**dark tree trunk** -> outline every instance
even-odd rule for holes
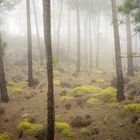
[[[81,59],[80,61],[81,57],[81,53],[80,42],[80,13],[79,4],[79,0],[77,0],[77,12],[76,10],[77,14],[77,58],[76,71],[79,72],[80,72],[80,71]]]
[[[32,0],[33,2],[34,15],[35,19],[36,30],[37,36],[37,41],[39,52],[40,64],[43,65],[44,58],[43,55],[43,51],[41,47],[40,39],[39,28],[38,29],[39,25],[38,27],[37,13],[36,9],[35,2],[36,1]]]
[[[130,76],[134,76],[134,72],[133,61],[132,46],[131,30],[131,26],[130,17],[128,13],[126,16],[126,25],[127,39],[127,52],[128,60],[127,58],[128,72],[129,77]]]
[[[31,29],[31,25],[30,10],[30,0],[26,0],[27,14],[27,30],[28,34],[27,32],[28,40],[28,86],[31,87],[33,86],[33,78],[32,63],[32,42]]]
[[[1,33],[0,35],[0,87],[1,101],[6,102],[10,101],[9,100],[9,99],[6,86],[5,74],[4,70],[3,55],[3,51],[2,42]]]
[[[117,7],[116,0],[111,0],[112,4],[112,8],[113,22],[114,34],[115,50],[116,66],[117,83],[117,98],[120,102],[121,101],[125,99],[124,92],[124,86],[123,75],[122,68],[121,55],[120,44],[119,35],[118,22],[117,11]]]
[[[53,79],[53,71],[52,56],[52,52],[51,35],[51,4],[50,0],[43,0],[43,4],[44,18],[44,34],[45,40],[47,63],[47,71],[48,81],[48,85],[47,102],[47,108],[48,112],[47,119],[47,136],[46,140],[54,140],[54,134],[55,128],[54,130],[55,116],[54,100],[54,96]]]

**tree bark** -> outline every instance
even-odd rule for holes
[[[117,11],[117,7],[116,0],[111,0],[112,6],[112,10],[113,22],[114,34],[115,50],[116,67],[117,83],[117,98],[120,102],[121,101],[125,99],[124,92],[124,84],[123,75],[122,68],[121,55],[120,44],[119,33],[118,22]]]
[[[4,68],[3,57],[3,53],[2,42],[1,33],[0,35],[0,87],[1,101],[5,102],[9,102],[9,99],[7,91],[6,83],[5,76]]]
[[[38,29],[39,25],[38,27],[37,13],[36,9],[35,2],[36,1],[32,0],[33,4],[34,13],[35,21],[36,29],[37,37],[37,41],[39,52],[40,64],[43,65],[44,58],[43,57],[43,51],[41,47],[40,39],[39,28]]]
[[[52,60],[53,60],[52,56],[52,52],[51,35],[51,5],[50,0],[43,0],[43,4],[44,18],[44,30],[45,44],[46,50],[47,66],[47,71],[48,81],[48,85],[47,102],[47,108],[48,112],[47,119],[47,136],[46,140],[54,140],[54,135],[55,131],[54,127],[55,121],[55,114],[54,99],[54,95],[53,78],[53,65]]]
[[[132,46],[131,30],[130,16],[128,13],[126,16],[126,25],[127,39],[127,57],[128,55],[127,63],[128,69],[127,67],[128,72],[129,77],[130,76],[134,76],[134,70],[133,61]]]
[[[80,42],[80,13],[79,4],[79,0],[77,0],[77,12],[76,10],[77,14],[77,58],[76,71],[79,72],[80,72],[81,60],[80,61],[81,57],[81,53]]]
[[[32,62],[32,41],[31,28],[31,24],[30,9],[30,0],[26,0],[27,14],[27,29],[28,43],[28,86],[31,87],[33,86],[33,77]]]

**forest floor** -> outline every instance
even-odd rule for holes
[[[128,105],[140,102],[140,96],[130,96],[127,94],[126,100],[120,103],[115,100],[116,95],[116,91],[111,85],[111,81],[114,76],[113,72],[106,73],[100,70],[96,71],[91,71],[87,72],[85,68],[79,73],[75,73],[75,69],[74,65],[67,64],[62,64],[54,67],[54,71],[55,99],[55,104],[56,122],[66,123],[69,128],[64,132],[58,127],[56,131],[56,140],[140,140],[140,128],[139,123],[134,123],[140,119],[138,119],[140,115],[140,109],[138,106],[137,110],[129,109]],[[30,88],[26,87],[27,73],[27,64],[23,62],[19,59],[20,60],[14,60],[11,64],[7,59],[5,70],[6,70],[6,74],[10,99],[10,103],[0,103],[0,107],[4,108],[4,112],[1,111],[0,116],[0,134],[5,133],[11,136],[13,140],[32,140],[36,139],[33,135],[29,135],[26,133],[21,134],[17,128],[17,127],[22,120],[26,118],[31,119],[33,123],[38,124],[45,125],[47,118],[47,83],[46,66],[41,66],[34,60],[34,74],[36,86],[34,88]],[[103,96],[99,94],[99,96],[97,92],[102,92]],[[13,56],[9,56],[9,60]]]

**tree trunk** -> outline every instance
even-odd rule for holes
[[[124,86],[123,75],[122,68],[121,55],[120,44],[119,35],[118,22],[117,11],[117,7],[116,0],[111,0],[112,4],[112,8],[113,22],[114,34],[115,50],[116,67],[117,83],[117,98],[120,102],[121,101],[125,99],[124,92]]]
[[[0,35],[0,87],[1,101],[5,102],[9,102],[9,99],[6,86],[5,74],[4,70],[3,55],[2,41],[1,34]]]
[[[87,11],[84,18],[84,31],[85,45],[85,62],[87,66],[88,64],[88,52],[87,39],[87,18],[88,20],[87,15]]]
[[[80,61],[81,57],[81,53],[80,42],[80,13],[79,4],[79,0],[77,0],[77,58],[76,71],[79,72],[80,72],[80,71],[81,59]]]
[[[128,71],[128,75],[130,76],[134,76],[134,72],[133,61],[132,46],[131,30],[130,16],[128,13],[126,16],[126,25],[127,39],[127,54],[128,58],[127,61],[128,69],[127,67]]]
[[[90,68],[94,67],[93,66],[93,58],[92,53],[93,55],[92,48],[92,35],[91,31],[92,29],[91,16],[91,12],[89,12],[89,29],[90,43],[90,54],[89,52],[90,56]]]
[[[70,49],[70,43],[71,37],[70,39],[71,35],[70,37],[71,33],[71,14],[70,7],[70,3],[68,3],[68,43],[67,54],[69,57]]]
[[[37,36],[37,40],[39,52],[40,64],[43,65],[44,58],[43,57],[43,51],[41,47],[40,38],[39,30],[38,26],[39,28],[38,24],[37,15],[36,9],[35,2],[36,1],[32,0],[33,2],[34,15],[35,19],[36,30]]]
[[[56,43],[57,49],[57,56],[59,59],[60,55],[59,57],[60,53],[60,38],[61,24],[62,16],[63,4],[63,0],[61,0],[60,3],[61,3],[60,7],[60,11],[59,15],[58,24],[57,37],[57,45]]]
[[[98,15],[97,28],[97,48],[96,61],[96,67],[98,70],[99,66],[99,53],[100,49],[99,40],[100,35],[99,31],[100,25],[100,14]]]
[[[30,0],[26,0],[27,12],[27,30],[28,34],[27,32],[28,40],[28,86],[31,87],[33,86],[33,79],[32,64],[32,42],[31,29],[31,25],[30,10]]]
[[[50,0],[43,0],[43,4],[44,18],[44,34],[45,40],[47,63],[47,71],[48,81],[48,85],[47,102],[47,108],[48,112],[47,119],[47,136],[46,140],[54,140],[54,134],[55,128],[54,130],[55,116],[54,99],[54,95],[53,78],[53,65],[52,60],[53,60],[52,56],[52,52],[51,35],[51,5]]]

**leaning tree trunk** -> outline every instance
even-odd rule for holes
[[[81,59],[80,61],[81,57],[81,53],[80,42],[80,13],[79,4],[79,0],[77,0],[77,12],[76,10],[77,14],[77,58],[76,71],[79,72],[80,72],[80,71]]]
[[[99,55],[100,51],[99,53],[100,49],[99,39],[100,35],[99,31],[100,25],[100,14],[98,15],[97,28],[97,48],[96,61],[96,67],[98,70],[99,66],[99,57],[100,53]]]
[[[61,24],[62,18],[63,4],[63,0],[60,0],[61,5],[60,6],[60,11],[58,19],[59,17],[58,22],[57,36],[57,45],[56,43],[57,49],[57,56],[59,59],[60,55],[60,38]]]
[[[48,84],[47,101],[47,108],[48,112],[47,119],[47,136],[46,140],[54,140],[54,134],[55,128],[54,130],[55,116],[54,99],[54,95],[53,78],[53,73],[52,52],[51,35],[51,4],[50,0],[43,0],[43,4],[44,18],[44,34],[45,40],[47,63],[47,68]]]
[[[90,53],[90,68],[94,67],[93,66],[93,58],[92,53],[93,55],[92,48],[92,31],[91,33],[92,28],[91,17],[91,12],[89,12],[89,31],[90,43],[89,41],[90,45],[90,49],[88,50],[90,50],[89,55]]]
[[[126,25],[127,39],[127,54],[128,58],[127,59],[127,63],[128,69],[127,67],[128,73],[129,76],[134,76],[134,70],[133,61],[132,46],[131,30],[130,16],[128,13],[126,16]]]
[[[112,4],[112,8],[113,22],[114,33],[115,49],[115,53],[116,63],[116,67],[117,83],[117,98],[120,102],[121,101],[125,99],[124,92],[124,86],[123,75],[122,68],[121,55],[120,44],[119,35],[118,22],[117,11],[117,7],[116,0],[111,0]]]
[[[37,17],[37,13],[35,4],[35,0],[32,0],[33,2],[34,15],[35,19],[35,23],[37,36],[37,41],[39,52],[39,54],[40,64],[43,65],[44,58],[43,55],[43,49],[41,47],[40,37],[39,30],[38,22]]]
[[[0,36],[0,87],[1,101],[6,102],[10,101],[9,100],[9,99],[6,86],[5,74],[4,70],[3,55],[3,50],[2,43],[1,34]]]
[[[33,86],[33,77],[32,62],[32,43],[31,28],[31,24],[30,9],[30,0],[26,0],[27,14],[27,30],[28,34],[27,32],[28,40],[28,86],[31,87]]]

